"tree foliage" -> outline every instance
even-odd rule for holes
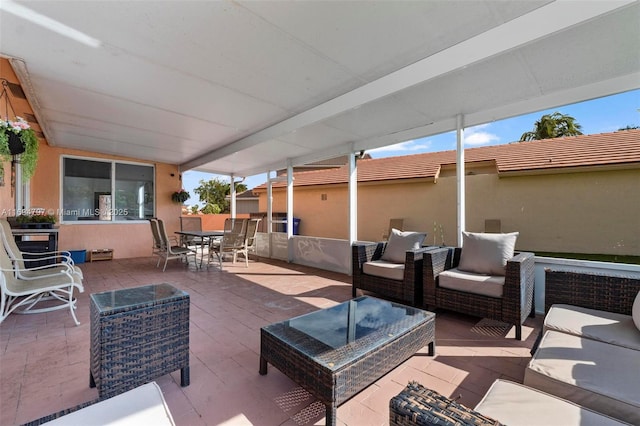
[[[525,141],[546,139],[570,136],[583,135],[581,131],[582,127],[572,116],[566,115],[559,112],[555,112],[552,114],[544,114],[539,120],[534,123],[534,129],[522,134],[520,141]]]
[[[202,180],[199,181],[199,186],[194,189],[194,192],[198,195],[201,202],[206,203],[202,210],[203,213],[229,213],[230,209],[230,204],[227,198],[230,194],[231,187],[229,182],[225,182],[217,177],[208,181]],[[246,185],[240,183],[236,183],[236,192],[238,193],[246,191],[247,189]]]

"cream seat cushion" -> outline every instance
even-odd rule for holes
[[[441,272],[438,276],[438,282],[440,287],[465,292],[483,295],[496,298],[501,298],[503,294],[503,289],[505,281],[505,276],[477,274],[459,270],[458,267]]]
[[[377,260],[375,261],[365,262],[363,265],[363,273],[369,275],[401,281],[404,279],[404,263],[397,263],[389,262],[382,260]]]
[[[640,331],[635,326],[631,316],[627,315],[591,309],[569,305],[557,304],[551,307],[545,318],[543,331],[552,330],[587,338],[640,351]]]
[[[475,408],[475,410],[504,424],[514,426],[535,425],[590,426],[622,425],[626,424],[573,403],[520,384],[514,382],[498,379],[492,385],[483,398]]]
[[[593,340],[554,331],[547,331],[541,340],[538,348],[525,371],[524,384],[575,403],[601,413],[632,424],[640,424],[640,357],[638,351]]]
[[[164,398],[161,389],[154,381],[126,392],[58,418],[44,424],[52,426],[65,425],[86,425],[99,424],[103,426],[128,426],[151,425],[157,426],[168,425],[175,425],[174,421]]]

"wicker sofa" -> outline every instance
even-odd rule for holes
[[[584,272],[547,270],[545,274],[545,303],[547,312],[543,329],[544,335],[525,372],[524,385],[497,379],[473,410],[416,382],[410,383],[402,392],[390,400],[390,425],[436,425],[440,426],[561,424],[565,426],[591,426],[640,424],[640,367],[640,274],[614,274],[602,275]]]
[[[547,309],[541,341],[525,371],[524,383],[560,397],[632,424],[640,424],[640,319],[640,274],[612,274],[602,275],[584,272],[547,270],[545,274],[546,287],[545,304]]]
[[[619,426],[627,424],[610,417],[540,391],[514,382],[498,379],[492,385],[479,403],[472,409],[433,390],[427,388],[416,382],[410,382],[402,392],[390,400],[389,409],[390,413],[389,424],[393,426],[494,426],[506,424],[511,426],[528,425],[599,426]]]
[[[502,295],[487,295],[451,288],[446,288],[440,285],[440,276],[443,272],[454,270],[459,266],[461,257],[462,249],[457,247],[447,247],[430,250],[424,253],[423,260],[423,306],[427,309],[441,308],[483,318],[498,320],[515,326],[517,340],[522,340],[522,325],[528,316],[534,317],[535,313],[534,301],[534,254],[527,252],[515,253],[513,257],[507,260],[504,278],[504,283],[501,287]]]
[[[394,240],[393,229],[390,241],[376,242],[361,242],[352,244],[352,295],[356,298],[358,289],[367,291],[383,298],[389,299],[413,306],[420,306],[422,302],[422,290],[423,254],[434,248],[420,246],[427,234],[423,234],[419,244],[407,250],[401,250],[404,255],[391,261],[386,261],[385,256]]]

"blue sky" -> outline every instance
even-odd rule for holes
[[[537,112],[465,129],[464,135],[466,148],[502,144],[518,141],[524,132],[532,130],[534,122],[543,115],[557,111],[574,117],[581,126],[583,134],[592,134],[612,132],[627,126],[640,126],[640,89],[620,94]],[[377,158],[456,149],[456,140],[455,131],[443,134],[437,135],[367,151],[373,158]],[[198,186],[201,179],[208,180],[218,176],[213,174],[191,171],[183,173],[183,186],[192,196],[190,200],[191,204],[198,204],[198,198],[193,189]],[[249,189],[262,184],[266,181],[266,174],[262,174],[246,178],[245,183]],[[228,176],[220,176],[223,180],[228,181]]]

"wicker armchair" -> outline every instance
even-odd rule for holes
[[[352,246],[352,294],[354,298],[358,289],[372,292],[381,297],[390,299],[413,306],[420,306],[422,302],[422,264],[423,254],[432,248],[428,247],[407,251],[404,266],[404,275],[402,280],[396,280],[383,277],[365,274],[362,266],[367,262],[380,260],[388,243],[384,242],[372,243],[357,243]]]
[[[461,248],[436,248],[424,253],[423,268],[423,304],[425,308],[442,308],[479,317],[492,319],[515,325],[516,329],[516,340],[522,340],[522,325],[528,316],[534,317],[535,313],[534,300],[534,254],[527,252],[516,253],[514,257],[507,261],[503,294],[501,298],[493,297],[440,287],[438,281],[438,275],[445,270],[456,268],[460,262]]]

